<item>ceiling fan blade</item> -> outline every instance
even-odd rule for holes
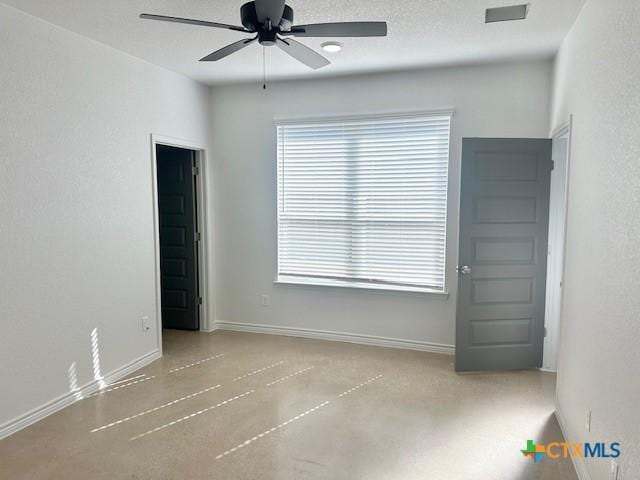
[[[140,19],[145,19],[169,22],[187,24],[192,25],[212,27],[244,32],[249,32],[249,30],[239,26],[232,25],[214,22],[183,18],[142,13],[144,14],[140,14]]]
[[[290,31],[281,33],[284,35],[292,35],[300,37],[362,37],[387,36],[387,22],[341,22],[339,23],[328,23],[301,25],[292,27]]]
[[[244,48],[250,44],[256,41],[258,37],[253,38],[241,40],[228,45],[206,56],[199,60],[203,62],[217,61],[223,58]]]
[[[299,61],[313,69],[318,69],[330,64],[330,61],[310,48],[292,39],[283,39],[276,37],[276,44],[279,48]]]
[[[257,18],[260,24],[264,24],[267,20],[271,21],[272,26],[278,26],[283,14],[285,6],[285,0],[255,0],[255,5]]]

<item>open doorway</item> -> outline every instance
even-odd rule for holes
[[[206,249],[204,244],[206,223],[206,183],[204,179],[204,149],[187,142],[164,137],[152,136],[154,187],[154,206],[156,254],[156,281],[158,344],[162,346],[162,329],[199,330],[208,330],[206,302]]]
[[[161,298],[162,323],[163,329],[199,330],[200,326],[199,310],[200,300],[198,253],[199,230],[197,219],[196,152],[189,149],[158,144],[156,148],[158,206],[160,250]]]
[[[554,132],[552,139],[463,139],[461,186],[458,299],[456,325],[456,371],[471,371],[532,368],[556,371],[561,319],[571,126],[571,121]]]

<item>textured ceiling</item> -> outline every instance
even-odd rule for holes
[[[295,23],[309,23],[335,21],[365,21],[384,20],[388,22],[389,34],[387,38],[343,39],[344,49],[341,53],[325,54],[331,61],[331,65],[315,72],[298,63],[274,47],[266,48],[267,74],[270,78],[294,78],[393,70],[465,63],[549,57],[554,54],[576,18],[584,0],[528,0],[531,5],[528,20],[484,25],[484,8],[513,4],[519,0],[288,0],[288,4],[295,10]],[[240,24],[239,9],[244,0],[1,0],[7,4],[75,32],[208,84],[216,84],[260,79],[262,75],[262,47],[256,44],[216,63],[198,63],[198,59],[222,46],[245,37],[242,33],[210,28],[140,20],[137,14],[144,12]],[[320,43],[329,39],[301,39],[304,43],[319,50]]]

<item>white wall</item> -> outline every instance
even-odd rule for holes
[[[210,136],[210,90],[187,79],[7,7],[0,5],[0,381],[0,425],[69,391],[68,369],[75,361],[79,386],[94,379],[90,333],[97,327],[101,374],[105,374],[157,348],[155,323],[150,333],[142,333],[140,316],[155,317],[154,264],[150,133],[155,133],[207,143]]]
[[[553,127],[564,123],[570,114],[574,114],[569,195],[565,286],[558,382],[558,405],[564,419],[566,431],[571,441],[621,441],[623,453],[620,459],[624,479],[637,478],[640,470],[640,234],[640,4],[637,0],[588,0],[557,58],[552,119]],[[592,479],[609,479],[609,461],[589,459],[587,466]],[[585,427],[585,411],[592,409],[592,428],[590,434]]]
[[[265,93],[259,85],[218,87],[213,89],[213,155],[217,171],[215,186],[216,205],[217,285],[217,319],[223,321],[294,327],[353,333],[448,345],[454,344],[456,285],[458,187],[461,137],[547,137],[551,86],[551,64],[546,62],[519,64],[502,64],[299,82],[272,83]],[[274,285],[276,244],[276,141],[273,117],[309,116],[438,109],[448,107],[455,108],[450,174],[447,257],[447,284],[450,294],[448,298],[436,295],[381,292],[323,287]],[[270,294],[271,306],[261,307],[261,294]]]

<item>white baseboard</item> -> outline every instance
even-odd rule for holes
[[[591,477],[588,471],[584,458],[580,457],[570,456],[579,480],[591,480]],[[565,441],[570,442],[576,441],[569,434],[566,421],[561,411],[557,404],[556,406],[555,415],[565,440]]]
[[[547,373],[552,373],[557,374],[557,370],[543,367],[541,367],[537,369],[539,371]]]
[[[412,340],[383,337],[351,333],[320,330],[304,328],[235,322],[215,321],[215,329],[279,335],[345,342],[368,345],[414,350],[453,355],[455,352],[455,347],[451,345]]]
[[[93,380],[80,387],[78,391],[72,392],[68,392],[5,423],[0,426],[0,440],[78,401],[80,396],[87,397],[99,389],[99,380]],[[140,357],[125,365],[120,367],[105,375],[102,381],[107,384],[112,383],[136,371],[161,357],[159,350],[155,350]]]

